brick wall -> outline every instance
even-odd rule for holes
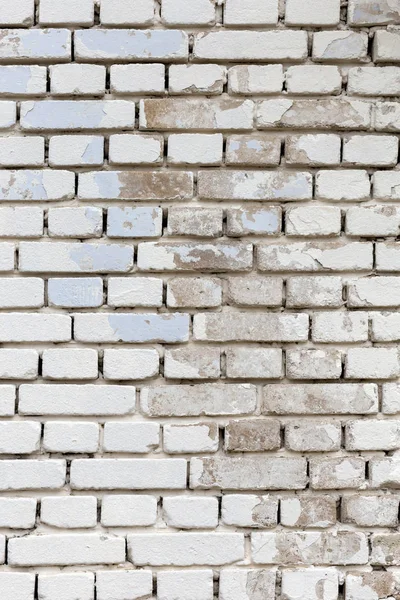
[[[400,171],[398,167],[400,117],[400,0],[111,0],[0,0],[0,600],[375,600],[400,598],[399,490],[400,486],[400,276]]]

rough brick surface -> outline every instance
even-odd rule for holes
[[[400,600],[400,161],[400,0],[0,0],[0,531],[0,600]]]

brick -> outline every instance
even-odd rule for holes
[[[316,276],[312,277],[302,276],[304,277],[291,277],[287,279],[286,300],[286,306],[292,308],[323,307],[339,307],[343,305],[342,286],[342,282],[340,277],[333,277],[329,276],[321,277]]]
[[[40,423],[34,422],[15,421],[5,422],[4,421],[0,423],[0,454],[29,454],[37,451],[39,448],[41,433],[41,428]]]
[[[370,482],[372,488],[385,488],[398,489],[400,484],[399,471],[399,463],[398,459],[395,455],[394,457],[376,458],[370,461]]]
[[[46,84],[47,71],[46,67],[40,66],[34,66],[12,65],[10,66],[0,65],[0,95],[7,96],[7,95],[38,96],[43,96],[46,92]]]
[[[265,236],[272,235],[277,235],[281,232],[282,212],[279,207],[259,208],[249,208],[243,209],[227,209],[227,236],[240,237],[246,235],[261,235]]]
[[[36,137],[11,137],[13,138],[0,137],[0,166],[4,167],[13,166],[23,167],[26,166],[40,166],[44,164],[44,138]]]
[[[252,414],[256,406],[256,387],[249,384],[199,384],[197,385],[172,385],[150,388],[141,388],[141,409],[144,414],[151,417],[162,416],[204,416]]]
[[[249,0],[245,6],[238,0],[226,0],[224,14],[224,26],[251,25],[257,26],[261,25],[276,25],[278,18],[278,0]]]
[[[173,308],[182,308],[186,307],[203,308],[220,306],[222,299],[222,292],[221,281],[215,278],[193,277],[186,277],[182,278],[176,277],[168,281],[167,288],[167,306]]]
[[[46,379],[96,379],[98,376],[98,359],[97,350],[86,348],[68,348],[54,349],[45,349],[42,356],[43,366],[43,377]]]
[[[283,281],[280,277],[253,276],[244,278],[242,277],[228,278],[227,300],[229,304],[240,306],[281,306],[283,301]]]
[[[245,379],[249,378],[272,379],[283,377],[283,361],[281,349],[275,348],[245,348],[247,347],[238,348],[234,347],[226,350],[226,373],[228,377],[233,378]]]
[[[219,444],[219,433],[217,424],[200,423],[191,425],[165,425],[163,438],[164,442],[164,452],[171,454],[179,454],[208,453],[217,451]]]
[[[91,573],[74,573],[50,574],[40,573],[38,577],[38,592],[41,600],[50,600],[55,597],[62,599],[75,596],[83,600],[94,600],[94,575]]]
[[[145,453],[150,452],[159,446],[159,426],[155,423],[118,423],[110,422],[105,424],[104,430],[103,449],[106,452],[133,453]]]
[[[310,565],[316,564],[329,565],[366,564],[368,560],[368,550],[367,539],[364,533],[347,531],[332,532],[280,532],[276,533],[264,532],[257,532],[252,534],[252,557],[256,564],[268,564],[291,565],[301,564]]]
[[[346,456],[339,458],[316,458],[310,460],[310,483],[312,489],[320,489],[324,490],[335,489],[361,489],[365,487],[365,461],[361,458],[355,458]]]
[[[400,398],[399,394],[400,390],[399,386],[395,383],[387,383],[382,386],[382,412],[385,414],[397,414],[400,410]]]
[[[0,288],[0,308],[37,308],[43,306],[44,302],[44,281],[39,278],[2,278],[3,287]]]
[[[73,208],[50,208],[48,212],[48,230],[49,236],[56,237],[83,238],[92,238],[101,236],[103,227],[103,214],[101,208],[91,207],[75,207]]]
[[[0,461],[0,473],[1,477],[0,484],[1,491],[36,490],[51,490],[60,489],[65,485],[66,469],[66,464],[64,460],[53,459],[39,460],[4,460]]]
[[[306,5],[300,0],[287,0],[286,4],[285,19],[285,25],[296,25],[300,26],[309,25],[318,27],[321,26],[329,26],[338,25],[340,18],[340,0],[311,0]]]
[[[294,165],[323,166],[338,165],[341,160],[341,140],[340,136],[333,134],[305,134],[303,135],[292,135],[287,138],[285,148],[285,156],[288,164]],[[311,78],[308,74],[307,79]]]
[[[368,340],[368,313],[362,312],[339,312],[335,313],[327,312],[321,312],[313,316],[312,329],[312,338],[314,342],[329,343],[347,343],[364,342]]]
[[[163,517],[168,526],[181,529],[202,528],[212,529],[218,526],[218,500],[214,497],[195,497],[169,496],[163,498]]]
[[[168,225],[167,229],[168,235],[202,237],[206,237],[213,238],[222,236],[223,222],[223,210],[219,208],[193,207],[170,207],[168,210]]]
[[[106,71],[105,66],[84,64],[66,64],[50,66],[49,70],[51,83],[50,90],[53,95],[92,96],[103,96],[105,92]],[[89,4],[93,7],[93,0],[88,0]],[[46,0],[52,2],[54,0]]]
[[[284,76],[282,65],[236,65],[228,69],[228,90],[230,94],[249,95],[260,95],[278,93],[282,91]]]
[[[153,342],[174,343],[187,341],[189,334],[189,315],[178,313],[162,314],[152,313],[154,314],[103,313],[99,314],[83,313],[74,315],[74,335],[76,340],[86,342],[125,342],[130,343]]]
[[[279,449],[281,445],[280,434],[280,424],[278,420],[254,419],[255,420],[237,421],[230,421],[225,428],[225,449],[229,452],[261,452]]]
[[[396,349],[392,348],[353,348],[348,350],[345,371],[345,378],[370,379],[392,379],[398,377],[400,371],[400,367]]]
[[[366,0],[350,0],[348,8],[348,24],[355,26],[366,26],[395,23],[400,23],[400,11],[396,4],[386,0],[378,0],[377,4],[371,6],[371,3]]]
[[[247,171],[209,170],[200,172],[198,176],[199,196],[203,199],[233,201],[252,200],[256,201],[267,200],[299,200],[312,199],[312,176],[305,172],[291,172]]]
[[[133,526],[146,526],[155,524],[157,515],[157,500],[154,496],[140,495],[104,495],[101,507],[101,524],[106,527]]]
[[[351,421],[346,424],[346,433],[345,444],[347,450],[394,450],[398,448],[400,443],[400,423],[397,421],[386,421],[380,420],[372,422],[373,421]]]
[[[327,236],[331,237],[340,235],[341,227],[341,211],[338,207],[330,206],[303,206],[290,208],[285,212],[286,236],[314,238],[317,237]]]
[[[108,280],[108,305],[118,307],[152,306],[157,307],[162,306],[163,283],[161,279],[148,277],[122,278],[115,277]]]
[[[131,414],[135,412],[135,388],[130,386],[107,385],[93,385],[89,384],[81,385],[70,384],[53,387],[53,385],[21,385],[20,391],[19,414],[26,415],[82,416],[103,415],[120,415]]]
[[[105,349],[103,360],[103,375],[106,380],[138,380],[145,379],[157,375],[159,370],[159,356],[157,350],[153,349],[141,349],[143,350],[131,349],[126,350],[118,349]]]
[[[40,237],[43,233],[43,209],[36,207],[0,207],[0,237]]]
[[[21,126],[24,131],[64,130],[74,131],[124,128],[133,127],[135,119],[135,102],[120,100],[79,100],[75,101],[63,100],[48,100],[44,101],[26,101],[21,103]]]
[[[52,26],[57,25],[92,25],[94,20],[94,5],[93,0],[68,0],[64,2],[60,0],[41,0],[39,7],[39,23],[42,25],[48,25]]]
[[[35,589],[35,575],[28,573],[18,573],[2,572],[0,575],[0,592],[4,598],[12,598],[15,600],[33,600]]]
[[[34,20],[34,13],[35,9],[33,0],[18,0],[12,4],[5,2],[3,4],[1,12],[0,25],[9,25],[27,27],[32,25]]]
[[[158,200],[182,200],[191,199],[193,194],[193,173],[177,171],[158,171],[154,172],[148,171],[103,171],[101,172],[87,172],[79,174],[78,197],[82,200],[147,200],[151,201]]]
[[[125,208],[113,207],[109,208],[107,212],[107,236],[111,238],[159,237],[162,233],[162,209],[153,207],[143,206],[145,207],[129,207]]]
[[[256,116],[257,127],[261,129],[280,128],[289,128],[346,129],[362,130],[370,128],[371,123],[371,105],[368,101],[355,100],[344,97],[340,98],[299,100],[286,98],[273,99],[260,102]]]
[[[383,102],[376,105],[375,112],[375,121],[374,126],[377,131],[392,131],[396,132],[400,130],[400,113],[398,105],[396,102]]]
[[[350,95],[371,96],[395,96],[399,94],[400,88],[400,69],[397,67],[359,67],[350,69],[348,77],[348,92]]]
[[[342,77],[339,69],[335,66],[329,66],[304,65],[300,66],[294,66],[288,68],[285,75],[286,79],[286,85],[288,92],[292,94],[317,95],[327,95],[331,94],[336,95],[340,94],[342,87]],[[312,9],[312,2],[309,7]],[[322,0],[316,0],[319,2]]]
[[[14,271],[15,253],[15,245],[11,243],[0,243],[0,272]]]
[[[339,590],[339,579],[337,570],[333,568],[317,568],[308,569],[286,570],[282,574],[282,592],[288,600],[292,600],[296,598],[315,600],[321,595],[326,600],[330,599],[334,600],[338,598]],[[323,591],[321,594],[317,591],[320,587]]]
[[[372,247],[369,243],[357,242],[347,243],[339,242],[292,242],[285,245],[275,244],[259,245],[257,249],[258,266],[261,271],[307,272],[344,271],[363,271],[372,269]]]
[[[96,526],[97,518],[97,502],[95,496],[72,496],[70,497],[46,497],[42,499],[40,517],[42,522],[53,527],[70,529],[79,528],[91,528]]]
[[[11,385],[0,385],[0,416],[13,416],[15,412],[15,408],[16,390],[15,386]]]
[[[163,0],[161,14],[162,21],[168,26],[175,25],[213,25],[215,22],[215,3],[211,0]]]
[[[139,64],[117,65],[111,65],[110,70],[111,91],[116,94],[159,94],[164,93],[165,83],[165,65],[155,63],[153,64]],[[123,15],[127,15],[125,7]]]
[[[349,165],[378,166],[376,167],[389,166],[394,166],[397,164],[398,152],[398,139],[394,136],[360,136],[354,135],[344,140],[343,151],[343,163]]]
[[[163,148],[163,139],[160,135],[122,134],[111,135],[109,142],[109,164],[120,164],[124,165],[131,164],[159,164],[162,162]]]
[[[308,337],[308,315],[302,314],[288,314],[226,313],[219,314],[205,313],[199,313],[194,316],[194,339],[198,341],[221,342],[232,341],[287,342],[291,341],[295,342],[306,341]]]
[[[377,271],[396,272],[398,271],[400,262],[400,254],[399,252],[400,248],[396,242],[388,242],[384,243],[378,243],[376,246],[376,267]]]
[[[395,171],[388,172],[384,171],[378,171],[374,173],[372,180],[373,182],[373,189],[374,197],[378,200],[393,200],[395,201],[400,199],[400,186],[399,188],[400,181],[398,173]]]
[[[220,600],[249,600],[256,594],[260,593],[262,597],[273,597],[275,592],[276,578],[276,574],[275,570],[254,569],[225,569],[220,572]]]
[[[171,164],[183,164],[194,165],[198,164],[205,165],[217,165],[222,163],[222,154],[223,138],[221,134],[215,134],[211,135],[203,134],[171,134],[168,139],[168,162]]]
[[[277,522],[278,504],[278,498],[274,496],[238,495],[230,494],[222,497],[221,519],[224,524],[229,526],[259,528],[267,528],[276,526]]]
[[[50,306],[73,308],[88,308],[101,306],[103,302],[103,283],[101,278],[56,278],[48,280],[48,302]]]
[[[97,451],[99,446],[99,428],[96,423],[84,422],[58,422],[54,421],[45,423],[43,441],[43,446],[45,450],[49,452],[68,453],[93,453]]]
[[[313,41],[312,56],[313,60],[323,62],[364,61],[367,59],[368,49],[368,34],[364,32],[359,32],[348,30],[339,30],[337,31],[327,31],[315,32],[313,36]]]
[[[251,244],[230,241],[224,242],[213,241],[213,242],[147,242],[139,243],[137,263],[139,271],[210,271],[214,272],[225,271],[247,271],[252,267],[253,255]]]
[[[205,60],[252,61],[300,61],[307,57],[307,37],[304,31],[287,31],[282,30],[268,31],[234,31],[223,30],[196,34],[194,48],[194,58]]]
[[[341,378],[342,368],[341,352],[337,350],[325,350],[317,348],[311,349],[287,350],[286,357],[286,374],[289,379],[327,379],[329,380]]]
[[[236,533],[180,533],[148,534],[132,534],[127,536],[128,542],[128,558],[135,566],[161,566],[166,565],[171,566],[220,565],[233,563],[244,558],[244,538],[242,534]]]
[[[280,503],[281,513],[281,524],[286,527],[327,528],[336,523],[336,502],[334,497],[326,495],[322,496],[317,497],[305,496],[299,496],[282,498]]]
[[[1,199],[8,201],[46,201],[69,200],[74,196],[75,178],[73,172],[58,170],[25,170],[21,169],[16,171],[8,170],[0,170],[0,177]]]
[[[127,596],[136,599],[151,595],[153,584],[151,572],[146,570],[128,570],[124,571],[120,570],[116,571],[98,571],[96,574],[96,590],[98,600],[124,600]]]
[[[398,544],[399,540],[399,535],[396,533],[379,533],[377,534],[373,534],[371,540],[371,564],[376,565],[398,565],[400,560]]]
[[[157,576],[157,595],[160,600],[168,600],[179,597],[182,593],[182,588],[194,600],[212,600],[213,596],[213,574],[212,570],[194,570],[192,571],[169,571],[159,572]]]
[[[6,29],[2,31],[2,35],[0,41],[0,60],[9,62],[30,63],[44,62],[49,63],[67,62],[71,60],[71,32],[66,29],[32,29],[28,30],[20,29]]]
[[[225,67],[215,64],[204,65],[196,64],[190,64],[188,65],[172,65],[169,69],[169,93],[173,95],[190,94],[201,94],[214,95],[222,94],[224,85],[227,79]]]
[[[373,313],[371,321],[371,339],[378,342],[383,341],[398,341],[400,334],[400,323],[398,313]]]
[[[368,200],[370,196],[370,181],[367,171],[361,170],[351,170],[347,171],[341,170],[334,171],[327,170],[323,171],[319,171],[316,176],[316,197],[322,200],[335,201],[348,201]]]
[[[310,421],[303,420],[300,422],[292,423],[288,423],[285,428],[285,445],[288,450],[299,452],[320,452],[339,451],[341,444],[341,426],[340,422],[327,422],[320,420],[308,420]]]
[[[188,38],[186,33],[178,30],[143,30],[121,29],[87,29],[75,32],[75,56],[78,61],[96,61],[103,62],[115,60],[119,62],[136,61],[147,61],[152,62],[156,60],[165,61],[180,61],[188,58]]]
[[[102,0],[100,7],[100,24],[108,26],[125,26],[146,25],[152,22],[154,17],[154,5],[152,0],[140,0],[133,3],[128,0]]]
[[[13,529],[31,529],[34,527],[36,518],[36,509],[37,503],[36,499],[30,498],[0,498],[0,523],[1,527]]]
[[[148,459],[140,458],[138,459],[76,459],[72,461],[71,472],[71,487],[78,490],[89,489],[119,489],[123,490],[158,489],[166,488],[175,489],[184,489],[186,485],[186,461],[182,459]]]
[[[99,166],[103,164],[104,160],[104,140],[102,136],[87,136],[81,135],[77,136],[73,135],[64,135],[60,136],[51,136],[49,144],[49,166]]]
[[[378,390],[375,384],[276,384],[264,386],[264,396],[262,412],[266,414],[330,414],[372,414],[378,412]]]
[[[26,349],[18,350],[6,348],[2,348],[0,351],[0,379],[21,379],[32,380],[38,378],[38,368],[39,356],[36,350]]]
[[[51,314],[11,313],[0,314],[0,342],[66,342],[71,340],[71,319],[68,315]]]
[[[349,600],[361,600],[364,593],[374,594],[378,598],[389,595],[397,594],[398,584],[398,576],[396,572],[380,572],[374,571],[372,572],[364,572],[347,574],[346,579],[346,598]]]
[[[253,126],[253,102],[249,100],[234,99],[222,97],[209,100],[192,98],[184,99],[180,98],[146,99],[140,101],[140,110],[139,127],[143,130],[196,130],[200,129],[207,130],[251,130]]]
[[[220,352],[218,348],[179,348],[177,349],[166,349],[164,357],[164,377],[172,379],[217,379],[220,375]]]
[[[302,458],[288,458],[263,457],[254,457],[236,458],[226,457],[192,458],[190,465],[190,488],[195,489],[211,489],[215,488],[244,490],[259,489],[303,489],[306,485],[306,461]]]
[[[396,62],[400,62],[400,38],[399,33],[396,29],[392,31],[387,31],[383,29],[375,31],[373,46],[373,59],[375,63]]]
[[[281,158],[281,139],[276,136],[268,136],[257,134],[252,134],[247,136],[229,136],[227,140],[226,151],[226,163],[230,165],[241,165],[245,166],[252,165],[256,166],[273,165],[279,165]]]
[[[354,207],[349,209],[346,214],[346,233],[350,236],[376,237],[393,236],[397,235],[400,225],[400,212],[397,207],[379,206],[371,207]]]
[[[364,527],[397,527],[398,521],[398,510],[399,500],[394,496],[356,496],[354,495],[343,499],[342,512],[342,518],[344,522],[353,524]]]
[[[28,566],[96,564],[116,564],[125,561],[125,538],[93,534],[67,534],[62,536],[54,535],[36,536],[32,535],[21,538],[13,538],[9,544],[9,564],[13,566]]]

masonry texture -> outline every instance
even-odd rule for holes
[[[0,0],[0,600],[400,600],[400,311],[400,0]]]

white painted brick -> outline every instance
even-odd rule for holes
[[[157,517],[157,498],[153,496],[143,495],[103,495],[101,510],[101,522],[104,527],[124,527],[145,526],[154,525]]]
[[[127,65],[112,65],[110,69],[111,91],[117,94],[159,94],[164,92],[165,84],[165,66],[162,64],[131,64]],[[115,0],[110,0],[110,2],[115,2]]]
[[[61,534],[59,535],[46,535],[40,536],[32,535],[21,538],[14,538],[9,541],[9,565],[24,567],[26,566],[67,565],[117,564],[125,561],[125,542],[124,538],[105,535],[91,534]]]
[[[274,570],[249,569],[223,569],[220,573],[220,600],[251,600],[255,593],[261,592],[261,597],[273,597],[275,593],[276,573]]]
[[[92,25],[94,20],[94,0],[41,0],[39,7],[39,23],[42,25]]]
[[[373,176],[373,189],[374,197],[379,200],[393,200],[395,201],[400,199],[400,179],[398,171],[376,171]]]
[[[71,319],[68,315],[51,314],[11,313],[2,313],[0,316],[0,342],[66,342],[71,340]]]
[[[341,440],[342,434],[340,422],[331,422],[323,420],[304,420],[290,423],[285,426],[285,445],[288,450],[299,452],[320,452],[339,451],[341,446]]]
[[[345,378],[368,379],[392,379],[399,376],[400,370],[399,360],[396,348],[350,348],[347,353],[345,373]]]
[[[276,25],[278,18],[278,0],[248,0],[245,5],[239,0],[226,0],[224,14],[224,25],[228,26],[247,25],[252,25],[256,26],[263,25]]]
[[[221,565],[236,562],[244,558],[244,538],[242,534],[236,533],[180,533],[150,534],[133,534],[127,536],[128,544],[128,557],[136,566],[143,566],[148,565],[153,566],[172,565],[170,566]]]
[[[0,499],[0,526],[5,528],[16,529],[30,529],[34,527],[36,519],[36,509],[37,501],[33,498],[4,498],[6,497]]]
[[[337,570],[333,568],[312,568],[310,569],[286,570],[282,572],[282,592],[288,600],[300,599],[303,600],[317,600],[320,596],[325,600],[337,600],[339,592],[339,579]],[[316,590],[323,590],[320,592]]]
[[[0,379],[25,379],[30,380],[38,378],[38,366],[39,356],[37,351],[32,349],[25,349],[17,350],[10,348],[0,348]]]
[[[0,308],[38,308],[44,305],[44,281],[39,278],[2,278],[1,282],[3,284],[0,288]]]
[[[156,349],[130,349],[126,350],[120,349],[104,349],[103,374],[105,379],[114,380],[140,380],[149,378],[158,374],[159,370],[159,355]]]
[[[288,350],[286,354],[286,373],[288,378],[293,379],[339,379],[341,376],[342,368],[341,353],[336,350],[326,350],[313,348],[309,350]]]
[[[52,28],[47,30],[43,29],[17,30],[11,29],[3,31],[0,43],[0,59],[5,61],[27,63],[42,61],[55,63],[62,62],[67,62],[71,60],[71,32],[66,29],[56,29]]]
[[[259,95],[278,93],[282,91],[284,77],[282,65],[238,65],[231,67],[228,71],[228,90],[230,94],[251,95]]]
[[[75,178],[73,173],[68,171],[54,170],[21,170],[16,171],[6,170],[0,170],[0,184],[2,191],[2,199],[9,201],[46,201],[67,200],[73,198],[75,191]]]
[[[221,134],[210,135],[204,134],[171,134],[168,139],[168,161],[172,164],[183,164],[194,165],[198,164],[207,165],[219,165],[222,161],[222,150],[223,138]]]
[[[292,308],[321,307],[339,307],[343,305],[342,281],[340,277],[329,276],[317,277],[292,277],[288,278],[286,292],[286,306]]]
[[[157,596],[158,600],[172,600],[183,599],[185,594],[193,600],[213,600],[213,570],[193,570],[191,571],[167,571],[159,572],[157,576]]]
[[[39,422],[17,421],[2,421],[0,424],[0,454],[29,454],[38,450],[41,436],[41,426]]]
[[[43,460],[23,460],[4,460],[0,461],[0,488],[2,491],[21,490],[52,490],[62,488],[65,482],[66,474],[66,464],[64,460],[53,460],[49,459]]]
[[[0,237],[40,237],[43,233],[43,210],[38,207],[0,207]]]
[[[32,573],[20,573],[2,572],[0,575],[0,594],[5,599],[9,598],[15,600],[33,600],[35,591],[35,575]]]
[[[94,577],[92,573],[86,573],[72,573],[52,574],[40,573],[38,577],[38,591],[40,600],[51,600],[56,597],[59,600],[72,600],[79,597],[79,600],[94,600]]]
[[[203,65],[197,64],[190,64],[188,65],[172,65],[169,69],[169,90],[170,94],[218,94],[222,94],[224,84],[226,81],[226,68],[216,64]]]
[[[124,208],[114,207],[109,208],[107,212],[107,234],[109,238],[159,237],[162,233],[162,219],[163,217],[161,208],[148,206],[140,207],[137,206]]]
[[[0,26],[14,26],[18,25],[23,27],[27,27],[33,25],[35,8],[34,0],[16,0],[15,2],[11,3],[6,0],[2,0],[0,7],[1,7]]]
[[[44,138],[31,136],[33,137],[0,137],[0,167],[9,167],[40,166],[44,164]]]
[[[368,0],[350,0],[348,8],[348,24],[355,26],[366,26],[395,23],[400,23],[400,11],[398,6],[390,1],[383,0],[379,0],[377,5],[371,5]]]
[[[215,5],[214,0],[163,0],[161,15],[163,22],[169,26],[174,25],[211,25],[215,23]]]
[[[0,416],[13,416],[15,412],[15,406],[16,390],[15,386],[11,385],[0,385]]]
[[[152,575],[150,571],[146,570],[135,570],[125,571],[120,570],[116,571],[101,571],[96,573],[96,582],[97,600],[125,600],[129,598],[133,600],[139,600],[151,596],[153,587]]]
[[[102,165],[104,160],[103,156],[104,152],[104,139],[100,136],[72,136],[64,135],[62,136],[51,136],[49,144],[49,162],[50,166],[98,166]]]
[[[277,235],[281,232],[282,213],[280,207],[258,208],[249,208],[243,209],[227,209],[227,225],[226,227],[228,236],[239,237],[246,235]]]
[[[105,424],[104,429],[104,433],[103,448],[105,452],[136,453],[145,453],[153,451],[159,444],[159,425],[156,423],[141,422],[131,423],[116,423],[110,422]]]
[[[150,24],[154,17],[154,4],[152,0],[121,0],[101,0],[100,7],[100,21],[102,25],[111,26],[121,26],[144,25]]]
[[[306,5],[300,0],[286,0],[285,25],[295,25],[330,26],[339,24],[340,14],[340,0],[309,0]]]
[[[193,348],[166,349],[164,359],[164,377],[172,379],[217,379],[220,375],[220,352],[218,348],[206,348]]]
[[[291,135],[286,139],[285,154],[288,164],[295,165],[324,166],[337,165],[341,162],[341,139],[338,135],[330,134],[306,134],[302,135]]]
[[[91,496],[71,496],[69,497],[44,497],[41,502],[41,509],[40,518],[43,523],[50,526],[64,529],[85,528],[91,528],[96,526],[97,518],[97,501],[95,497]]]
[[[244,495],[229,494],[222,497],[222,502],[221,517],[224,524],[229,526],[246,527],[273,527],[277,525],[278,504],[279,502],[277,497],[270,496]]]
[[[228,165],[241,165],[245,166],[250,165],[258,166],[271,165],[279,165],[281,158],[281,138],[277,136],[268,136],[261,134],[253,134],[246,136],[229,136],[227,140],[225,159]]]
[[[303,66],[294,66],[288,68],[285,75],[286,79],[286,84],[288,92],[294,94],[302,94],[306,95],[310,94],[331,94],[336,95],[340,93],[342,86],[342,77],[339,69],[335,66],[311,66],[305,65]]]
[[[109,278],[108,285],[108,304],[115,307],[122,306],[130,307],[141,306],[151,306],[158,307],[162,305],[163,284],[162,279],[147,277],[121,278]]]
[[[92,207],[59,208],[50,208],[48,212],[48,230],[49,236],[56,237],[87,238],[100,237],[102,233],[103,223],[103,214],[101,208]]]
[[[93,278],[56,278],[48,280],[48,302],[50,306],[73,308],[85,308],[102,306],[103,300],[103,282],[101,278],[91,277]]]
[[[109,160],[110,164],[158,164],[162,162],[163,152],[163,146],[164,142],[162,136],[158,135],[126,134],[119,134],[110,136],[109,145]]]
[[[293,208],[289,208],[286,212],[286,236],[314,238],[324,236],[336,236],[340,235],[341,227],[341,209],[331,206],[302,206]]]
[[[320,312],[314,315],[312,322],[312,337],[313,341],[323,343],[345,343],[366,342],[368,339],[368,312],[336,312],[332,314],[331,312]]]
[[[250,378],[273,379],[283,377],[283,365],[282,350],[277,348],[248,348],[244,347],[240,348],[234,348],[226,349],[226,372],[228,377],[233,378],[245,379]]]
[[[14,270],[15,256],[15,245],[11,243],[0,243],[0,272],[6,272]]]
[[[43,446],[45,450],[50,452],[71,453],[92,453],[97,451],[99,443],[99,428],[96,423],[84,422],[46,422],[44,429]]]
[[[387,242],[385,243],[378,243],[376,246],[376,269],[379,271],[397,272],[398,270],[399,258],[400,260],[399,248],[396,242]]]
[[[50,90],[53,95],[63,95],[82,96],[86,95],[93,96],[102,96],[105,92],[105,88],[106,70],[104,66],[84,64],[65,64],[50,66],[49,70],[51,83]],[[92,0],[87,1],[92,2]]]
[[[323,31],[314,33],[313,38],[312,58],[317,61],[326,62],[358,61],[367,59],[368,47],[368,34],[365,32],[359,33],[355,31],[347,30],[339,30],[337,31]]]
[[[173,424],[164,426],[163,431],[164,451],[169,454],[196,453],[202,453],[217,452],[219,445],[219,433],[217,423],[198,423],[196,424],[187,424],[181,425]]]
[[[216,497],[201,497],[167,496],[163,498],[163,517],[168,526],[180,529],[204,528],[211,529],[216,528],[218,524],[218,501]]]
[[[400,224],[400,212],[399,207],[380,205],[371,207],[351,207],[346,213],[346,233],[350,236],[377,237],[392,236],[396,236],[399,230]]]
[[[375,31],[373,46],[373,59],[375,63],[396,62],[400,62],[400,40],[399,31],[395,29],[392,31],[387,31],[383,29]]]
[[[57,385],[55,389],[52,385],[20,385],[20,397],[19,410],[20,414],[33,415],[83,416],[98,415],[120,415],[131,414],[135,412],[135,388],[131,386],[103,385],[92,385],[88,384],[82,385]]]
[[[335,201],[349,201],[368,200],[370,196],[370,181],[367,171],[361,170],[341,170],[333,171],[328,170],[324,171],[319,171],[316,176],[316,197],[322,200]]]
[[[349,165],[361,165],[381,167],[384,166],[396,166],[398,157],[398,139],[394,136],[362,136],[354,135],[344,140],[343,149],[343,163]]]
[[[98,359],[97,350],[86,348],[62,348],[58,349],[45,349],[42,356],[43,364],[43,377],[46,379],[95,379],[98,375]]]
[[[14,65],[10,66],[0,65],[0,95],[16,95],[27,96],[32,95],[39,96],[46,94],[46,67],[40,66],[32,66]]]
[[[327,528],[336,523],[336,513],[337,511],[335,498],[327,495],[321,496],[316,497],[310,496],[297,496],[282,498],[280,505],[281,511],[281,524],[287,527],[293,527],[304,526],[312,528]]]
[[[174,308],[192,307],[196,308],[209,307],[216,307],[220,305],[222,300],[222,292],[221,281],[215,278],[208,278],[202,277],[196,278],[192,277],[182,278],[176,277],[168,281],[167,288],[167,306]]]
[[[251,306],[281,306],[283,299],[283,279],[276,277],[270,277],[260,276],[258,277],[238,277],[228,279],[228,286],[227,297],[229,304],[248,307]]]
[[[399,94],[400,88],[400,69],[397,67],[357,67],[349,70],[348,79],[348,93],[352,95],[371,96],[395,96]]]

